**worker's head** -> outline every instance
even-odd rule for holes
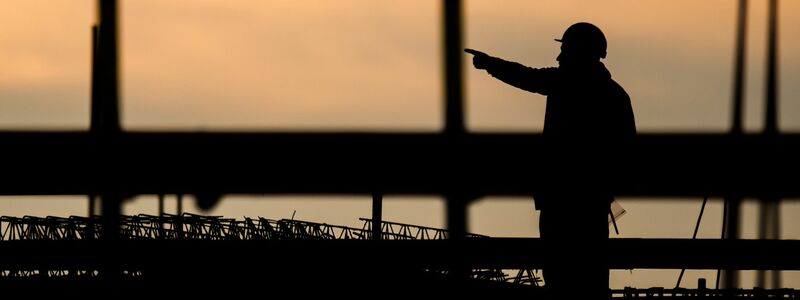
[[[594,25],[589,23],[582,22],[571,25],[564,33],[562,39],[556,39],[556,41],[561,42],[561,52],[557,58],[561,65],[570,64],[568,65],[596,62],[606,57],[607,42],[603,33],[599,28]]]

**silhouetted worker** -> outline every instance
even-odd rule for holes
[[[551,257],[547,257],[543,270],[545,285],[550,298],[579,299],[605,299],[609,297],[608,281],[609,277],[608,266],[603,254],[608,237],[608,216],[613,196],[603,185],[614,175],[613,160],[608,155],[608,149],[636,134],[634,117],[629,97],[622,87],[613,80],[601,60],[606,57],[607,42],[601,30],[590,23],[577,23],[567,28],[561,40],[561,52],[557,58],[560,67],[535,69],[470,49],[464,51],[474,55],[473,64],[478,69],[484,69],[492,76],[517,88],[547,96],[543,135],[551,151],[546,153],[558,152],[548,163],[559,168],[546,174],[548,179],[543,190],[534,195],[536,209],[540,211],[540,236],[554,250]],[[567,253],[579,253],[568,257]],[[552,161],[555,157],[563,160]]]

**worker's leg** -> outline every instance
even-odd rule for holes
[[[608,242],[608,205],[593,208],[587,211],[586,215],[581,215],[581,219],[587,221],[580,225],[583,229],[584,234],[581,238],[582,242],[578,246],[575,264],[583,266],[581,278],[586,279],[580,286],[584,286],[582,299],[607,299],[609,296],[609,269],[607,260]]]
[[[608,286],[609,278],[608,267],[605,254],[608,235],[607,206],[604,210],[602,205],[580,205],[571,207],[563,206],[540,211],[540,235],[551,249],[542,270],[546,288],[552,299],[575,299],[579,297],[583,299],[608,299]]]

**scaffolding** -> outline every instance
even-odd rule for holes
[[[166,214],[158,216],[145,214],[120,216],[120,240],[191,240],[214,241],[301,240],[373,240],[372,229],[373,220],[366,218],[359,218],[363,223],[362,228],[358,228],[290,219],[273,220],[261,217],[255,218],[246,217],[242,220],[217,216],[207,216],[189,213],[180,215]],[[46,217],[26,216],[22,217],[2,216],[0,220],[0,248],[4,242],[17,241],[71,241],[99,239],[103,223],[100,216],[87,217],[71,216],[67,218],[50,216]],[[449,232],[443,229],[388,221],[382,221],[381,225],[382,237],[387,240],[446,240]],[[514,270],[488,269],[472,269],[470,277],[479,280],[538,286],[542,281],[535,270],[528,269]],[[96,277],[100,270],[40,270],[0,269],[0,277],[15,278],[48,277]],[[142,276],[141,270],[124,270],[126,275],[133,277]],[[468,233],[466,238],[489,238],[489,236]],[[447,275],[447,270],[428,269],[427,271]],[[509,276],[505,271],[517,272],[515,276]]]
[[[342,255],[368,248],[373,259],[356,265],[374,273],[361,277],[378,287],[384,264],[397,267],[381,253],[406,254],[459,276],[498,278],[498,273],[475,274],[457,271],[472,269],[498,270],[510,267],[528,271],[542,264],[542,257],[535,254],[505,253],[496,249],[540,249],[541,241],[467,237],[467,205],[485,195],[529,196],[550,182],[544,175],[559,165],[536,157],[563,157],[563,149],[549,148],[541,135],[470,133],[465,129],[462,88],[461,4],[459,0],[442,0],[444,99],[444,130],[436,133],[210,133],[126,132],[120,127],[117,33],[118,9],[116,0],[98,0],[98,21],[93,30],[91,131],[85,132],[0,132],[0,148],[8,159],[0,176],[0,195],[87,195],[100,201],[103,217],[37,218],[5,218],[0,263],[13,276],[44,275],[66,264],[79,275],[104,277],[105,286],[112,287],[125,265],[144,262],[138,255],[154,245],[186,254],[201,246],[223,254],[191,256],[204,261],[229,260],[241,263],[278,264],[283,272],[294,266],[282,261],[261,261],[261,251],[292,257],[320,255],[314,249]],[[777,229],[765,225],[777,219],[777,203],[800,195],[800,187],[793,175],[800,167],[800,134],[781,133],[776,129],[777,36],[777,0],[770,0],[766,133],[751,134],[741,131],[746,0],[740,0],[734,81],[733,130],[720,134],[642,134],[624,148],[619,177],[603,183],[618,196],[668,196],[725,197],[726,215],[724,240],[611,240],[610,268],[699,268],[727,270],[722,286],[737,286],[736,270],[799,270],[797,241],[777,240]],[[379,208],[361,230],[292,220],[236,219],[190,215],[121,216],[121,200],[140,194],[194,194],[211,205],[225,194],[266,194],[302,194],[373,195],[375,207],[380,207],[381,195],[438,195],[446,199],[446,232],[383,222]],[[760,199],[765,207],[762,240],[739,240],[740,201],[747,196]],[[179,275],[201,280],[204,272],[222,279],[228,269],[194,269],[192,264],[180,264],[189,268]],[[308,268],[350,266],[350,262],[311,261]],[[532,273],[514,275],[514,281],[535,284]],[[251,169],[269,169],[274,171],[257,179],[249,175]],[[179,177],[160,171],[166,166],[186,172]],[[241,266],[249,275],[276,278]],[[87,174],[77,177],[65,170],[86,170]],[[712,253],[685,253],[685,249],[705,249]],[[469,289],[462,282],[445,291]],[[619,158],[616,153],[609,149],[609,158]],[[175,270],[162,267],[165,275]],[[223,162],[208,157],[226,157]],[[158,262],[173,263],[161,257]]]

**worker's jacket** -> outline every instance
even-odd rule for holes
[[[487,65],[488,73],[500,80],[518,88],[547,96],[544,130],[543,135],[549,144],[564,148],[555,156],[562,160],[555,163],[564,168],[550,169],[551,178],[540,192],[535,195],[537,210],[555,205],[571,206],[575,201],[610,202],[614,200],[609,191],[602,191],[614,173],[614,161],[608,161],[608,153],[604,150],[611,149],[636,134],[635,122],[630,98],[623,88],[611,78],[611,74],[602,63],[598,62],[578,68],[546,68],[538,69],[492,57]]]

